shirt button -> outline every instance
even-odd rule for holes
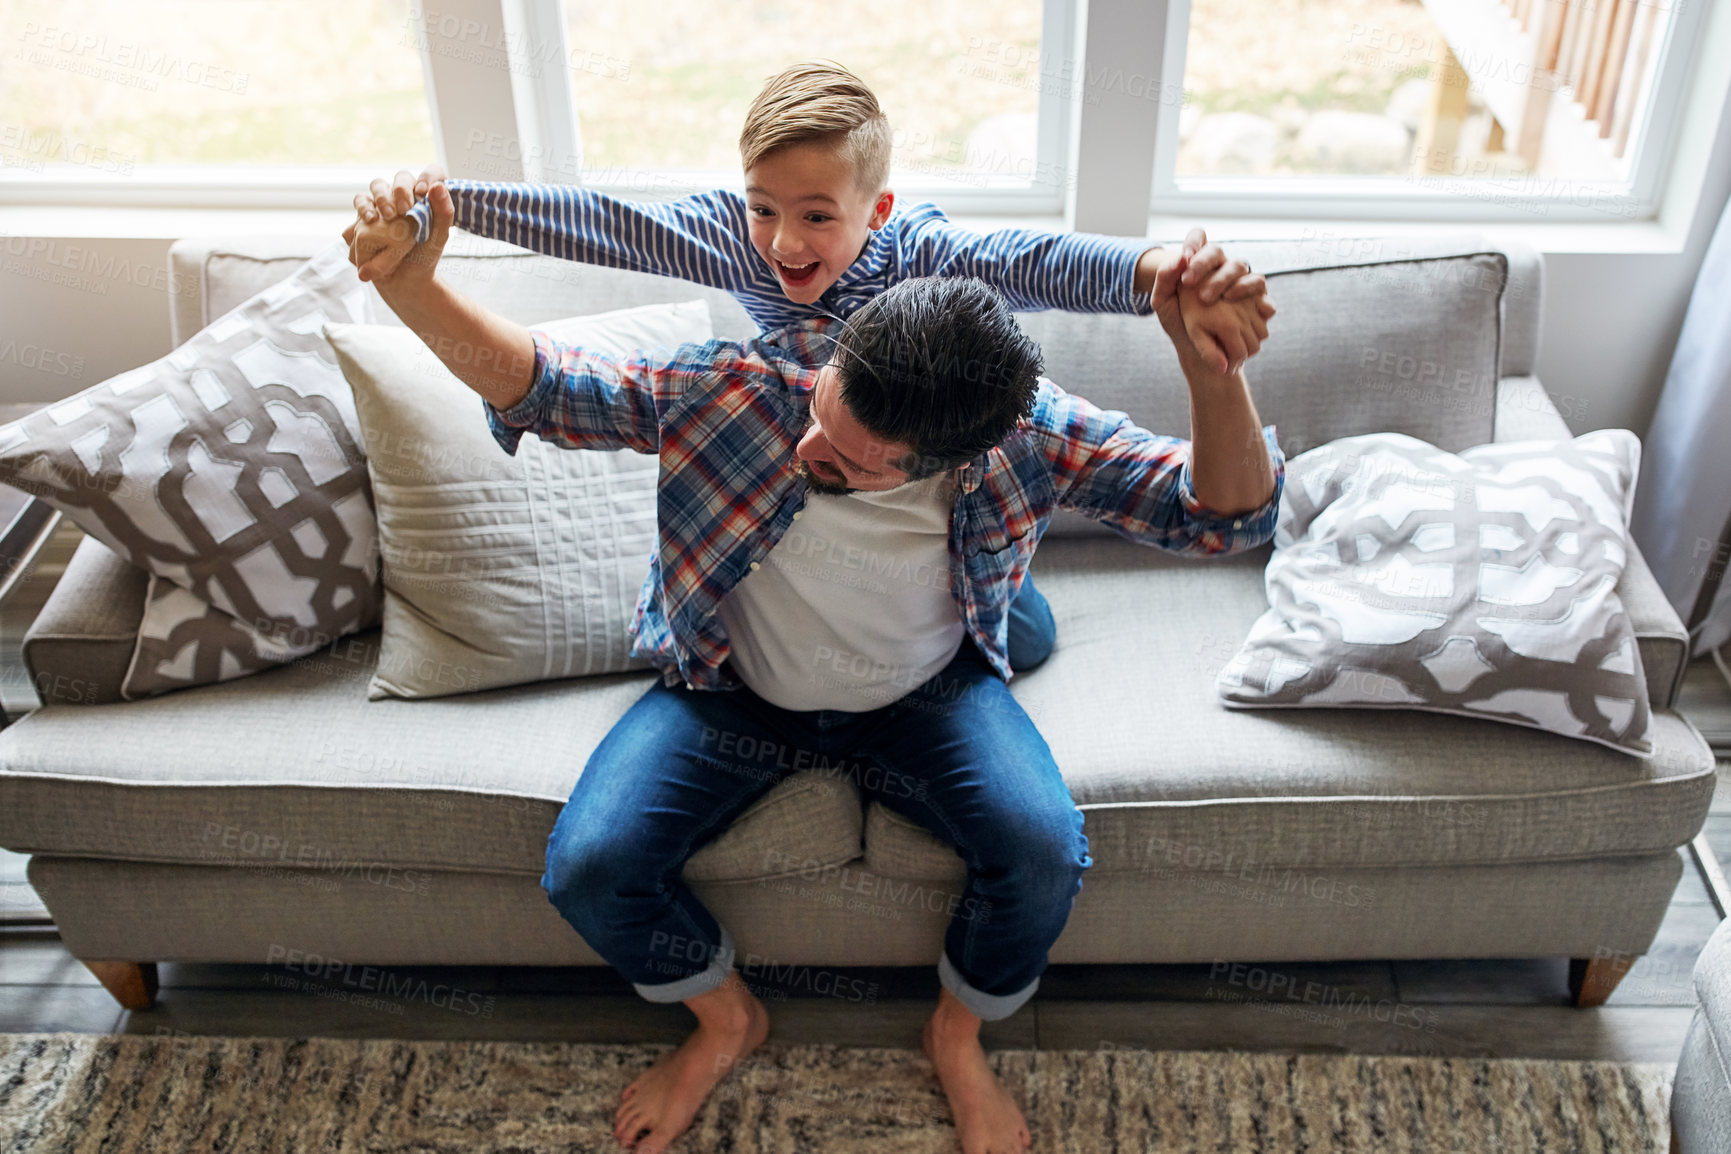
[[[749,566],[750,569],[754,571],[760,569],[760,562],[756,561],[752,561]]]
[[[1242,519],[1235,519],[1233,522],[1233,529],[1241,528],[1243,523]]]
[[[796,510],[792,515],[792,519],[796,520],[800,518],[803,514],[803,510]]]

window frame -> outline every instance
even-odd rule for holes
[[[1062,174],[1062,181],[1049,187],[999,180],[996,187],[973,187],[912,175],[892,182],[904,200],[937,199],[952,213],[980,216],[1062,216],[1076,229],[1143,236],[1150,216],[1508,224],[1651,224],[1676,191],[1670,183],[1684,166],[1677,154],[1693,75],[1700,65],[1709,6],[1674,0],[1673,28],[1657,55],[1654,82],[1631,134],[1636,151],[1629,183],[1579,182],[1584,191],[1612,197],[1616,212],[1542,196],[1477,197],[1425,188],[1405,178],[1174,178],[1181,101],[1158,100],[1156,115],[1148,116],[1146,98],[1090,89],[1088,74],[1116,65],[1152,71],[1154,79],[1182,76],[1192,0],[1044,0],[1040,60],[1072,64],[1079,81],[1070,92],[1042,83],[1038,107],[1037,172]],[[420,50],[438,160],[452,176],[482,179],[579,181],[583,145],[567,68],[516,68],[515,45],[534,43],[543,57],[566,58],[564,0],[442,0],[435,14],[420,0],[409,0],[411,13],[504,26],[509,43],[492,62],[442,57],[424,35]],[[232,166],[140,166],[129,177],[86,172],[32,173],[0,170],[0,206],[98,206],[122,208],[345,209],[351,196],[380,171],[352,166]],[[739,187],[738,171],[667,172],[668,182],[598,183],[590,187],[632,197],[663,200],[694,187]],[[480,157],[471,141],[482,125],[509,121],[509,130],[487,129]]]

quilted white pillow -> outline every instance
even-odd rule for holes
[[[1630,754],[1648,755],[1649,702],[1635,639],[1616,588],[1624,566],[1640,446],[1633,432],[1613,428],[1567,440],[1489,444],[1452,454],[1402,434],[1374,434],[1340,439],[1290,459],[1266,582],[1270,609],[1254,624],[1241,650],[1218,674],[1217,688],[1228,707],[1333,706],[1421,709],[1503,721],[1597,742]]]
[[[655,544],[657,458],[626,451],[567,450],[527,436],[512,457],[491,436],[482,400],[452,374],[411,330],[391,326],[331,324],[324,329],[355,394],[377,512],[385,597],[379,662],[368,698],[440,696],[542,680],[647,668],[647,660],[630,658],[627,631]],[[642,307],[534,325],[558,339],[615,353],[712,339],[714,329],[704,301]]]

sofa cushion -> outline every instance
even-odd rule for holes
[[[1656,752],[1644,759],[1541,731],[1449,715],[1350,709],[1231,711],[1219,702],[1213,680],[1267,604],[1261,580],[1269,546],[1227,558],[1188,561],[1119,540],[1045,541],[1032,570],[1056,617],[1058,646],[1044,665],[1014,680],[1014,694],[1045,735],[1085,820],[1095,871],[1210,870],[1244,877],[1262,870],[1403,865],[1509,863],[1651,853],[1683,845],[1699,830],[1712,794],[1714,763],[1710,749],[1692,725],[1675,713],[1654,710],[1650,735]],[[946,845],[873,802],[867,808],[865,868],[884,877],[961,878],[961,863]]]
[[[137,702],[79,707],[49,705],[0,732],[0,844],[21,852],[277,869],[299,867],[372,875],[390,867],[541,873],[547,837],[591,750],[657,675],[638,673],[568,679],[430,700],[368,700],[364,691],[378,663],[380,632],[376,629],[341,639],[326,649],[251,677]],[[848,862],[859,855],[860,806],[852,785],[808,772],[781,783],[689,862],[688,878],[739,881],[785,874],[784,861]]]
[[[1713,757],[1699,733],[1673,712],[1653,712],[1654,755],[1642,760],[1556,735],[1448,715],[1347,710],[1265,712],[1225,710],[1212,680],[1266,604],[1261,580],[1267,547],[1224,559],[1191,562],[1121,540],[1047,541],[1036,556],[1037,577],[1057,616],[1058,647],[1045,665],[1016,679],[1013,691],[1045,735],[1086,820],[1096,871],[1502,863],[1649,854],[1685,844],[1702,824],[1713,786]],[[0,733],[0,845],[25,852],[223,864],[366,863],[539,873],[547,834],[591,749],[655,675],[628,674],[539,683],[442,699],[366,701],[364,691],[378,657],[376,630],[254,677],[129,704],[44,708]],[[854,859],[862,851],[859,801],[853,785],[810,775],[786,781],[689,864],[693,877],[742,880]],[[866,824],[865,867],[885,876],[959,877],[961,863],[943,843],[877,815]]]
[[[41,701],[93,705],[121,700],[122,681],[134,651],[151,575],[120,557],[94,537],[82,537],[43,606],[27,630],[21,647],[23,660]]]
[[[1265,275],[1280,314],[1270,323],[1271,339],[1246,369],[1262,422],[1279,426],[1283,448],[1291,456],[1340,437],[1372,432],[1401,432],[1454,452],[1493,439],[1502,295],[1508,258],[1471,243],[1442,241],[1413,244],[1406,260],[1356,259],[1302,244],[1245,246],[1258,272]],[[1042,346],[1047,375],[1060,386],[1107,409],[1121,409],[1150,431],[1183,434],[1189,425],[1189,396],[1168,338],[1151,318],[1048,312],[1017,314],[1022,327]]]
[[[1508,269],[1507,255],[1471,238],[1414,238],[1361,250],[1304,242],[1228,242],[1228,247],[1266,277],[1279,313],[1270,323],[1271,339],[1245,370],[1263,423],[1277,425],[1288,458],[1336,438],[1375,432],[1404,433],[1453,452],[1494,438],[1502,307]],[[1149,317],[1046,312],[1017,314],[1021,326],[1041,345],[1047,374],[1056,384],[1107,409],[1121,410],[1152,432],[1185,436],[1189,428],[1189,393],[1167,337]],[[1102,536],[1107,530],[1068,514],[1053,518],[1053,536]]]

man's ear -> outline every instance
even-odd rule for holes
[[[893,190],[885,189],[878,197],[874,204],[872,213],[868,221],[868,227],[874,231],[880,229],[887,221],[894,207],[895,197]]]

